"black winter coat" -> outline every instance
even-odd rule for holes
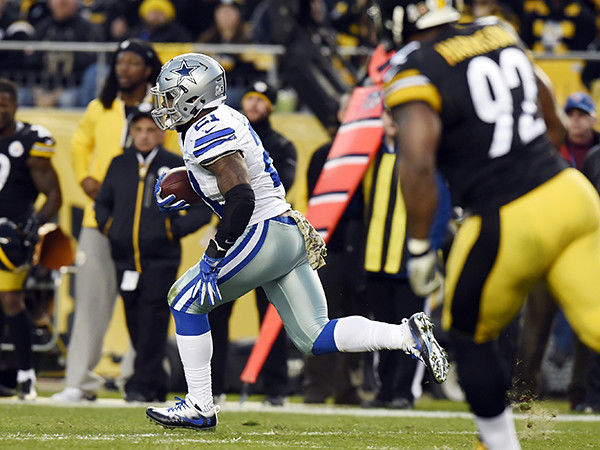
[[[95,200],[95,209],[98,228],[110,239],[112,256],[118,270],[141,270],[179,266],[181,255],[180,238],[198,229],[210,221],[212,213],[208,206],[201,204],[192,206],[186,214],[174,213],[167,214],[160,212],[154,198],[154,187],[159,171],[184,165],[181,157],[161,147],[150,164],[146,174],[140,171],[135,148],[129,148],[112,160],[101,188]]]

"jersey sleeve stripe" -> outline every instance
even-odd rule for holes
[[[231,128],[226,128],[221,130],[210,133],[200,138],[196,139],[194,144],[194,148],[199,147],[212,141],[223,137],[228,136],[234,133],[234,130]]]
[[[440,94],[436,87],[431,84],[424,84],[426,85],[412,86],[396,90],[386,95],[384,100],[385,104],[388,108],[393,108],[401,104],[416,101],[422,101],[430,105],[434,111],[439,113],[442,108],[442,102]]]
[[[400,79],[405,78],[406,78],[418,75],[423,75],[416,69],[409,69],[398,72],[392,78],[385,82],[385,85],[388,85]]]
[[[54,149],[46,149],[38,148],[38,147],[34,145],[31,149],[29,153],[30,156],[34,157],[38,157],[51,158],[54,154]]]
[[[422,86],[426,85],[431,84],[430,80],[426,77],[422,75],[416,75],[409,77],[400,79],[396,81],[392,81],[385,89],[385,95],[387,96],[391,95],[394,91],[405,88],[413,86]]]
[[[198,157],[217,146],[222,144],[230,140],[235,139],[235,135],[234,135],[229,136],[229,137],[215,141],[193,152],[194,156]]]
[[[234,149],[233,150],[227,151],[219,154],[213,157],[207,158],[202,160],[200,164],[203,166],[207,166],[226,156],[228,156],[239,151]]]

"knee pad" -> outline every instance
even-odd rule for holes
[[[509,371],[499,354],[496,341],[480,344],[475,344],[470,339],[453,337],[452,341],[455,352],[459,381],[473,413],[480,417],[494,417],[502,413],[508,404],[507,391],[510,385],[510,378]]]
[[[323,328],[318,336],[312,345],[310,350],[310,354],[318,355],[335,352],[339,351],[336,345],[334,335],[334,330],[337,323],[338,319],[333,319],[328,322]]]
[[[310,356],[314,355],[313,350],[315,344],[315,340],[318,340],[318,336],[316,339],[307,334],[299,332],[295,332],[292,330],[285,328],[288,335],[295,347],[305,355]]]
[[[206,333],[211,330],[207,314],[190,314],[172,309],[171,307],[171,312],[173,316],[177,334],[181,336],[198,336]]]

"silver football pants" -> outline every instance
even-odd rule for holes
[[[219,304],[232,301],[259,286],[263,287],[269,300],[277,310],[282,320],[287,333],[297,347],[306,354],[311,354],[313,344],[328,320],[326,298],[317,273],[309,266],[303,237],[293,219],[281,216],[270,219],[247,228],[227,254],[222,262],[218,277],[218,284],[223,300],[213,306],[206,300],[202,306],[197,299],[190,298],[199,273],[199,264],[192,266],[173,285],[168,296],[169,305],[175,310],[191,314],[201,314],[208,313]]]

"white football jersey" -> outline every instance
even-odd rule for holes
[[[241,152],[250,174],[250,184],[255,196],[255,208],[249,223],[251,225],[279,215],[292,208],[285,200],[285,191],[270,157],[264,148],[260,139],[244,115],[225,105],[221,105],[211,113],[199,120],[186,131],[185,138],[180,132],[179,140],[189,178],[194,189],[213,210],[221,218],[224,205],[224,198],[218,188],[216,176],[205,168],[218,159],[236,152]]]

